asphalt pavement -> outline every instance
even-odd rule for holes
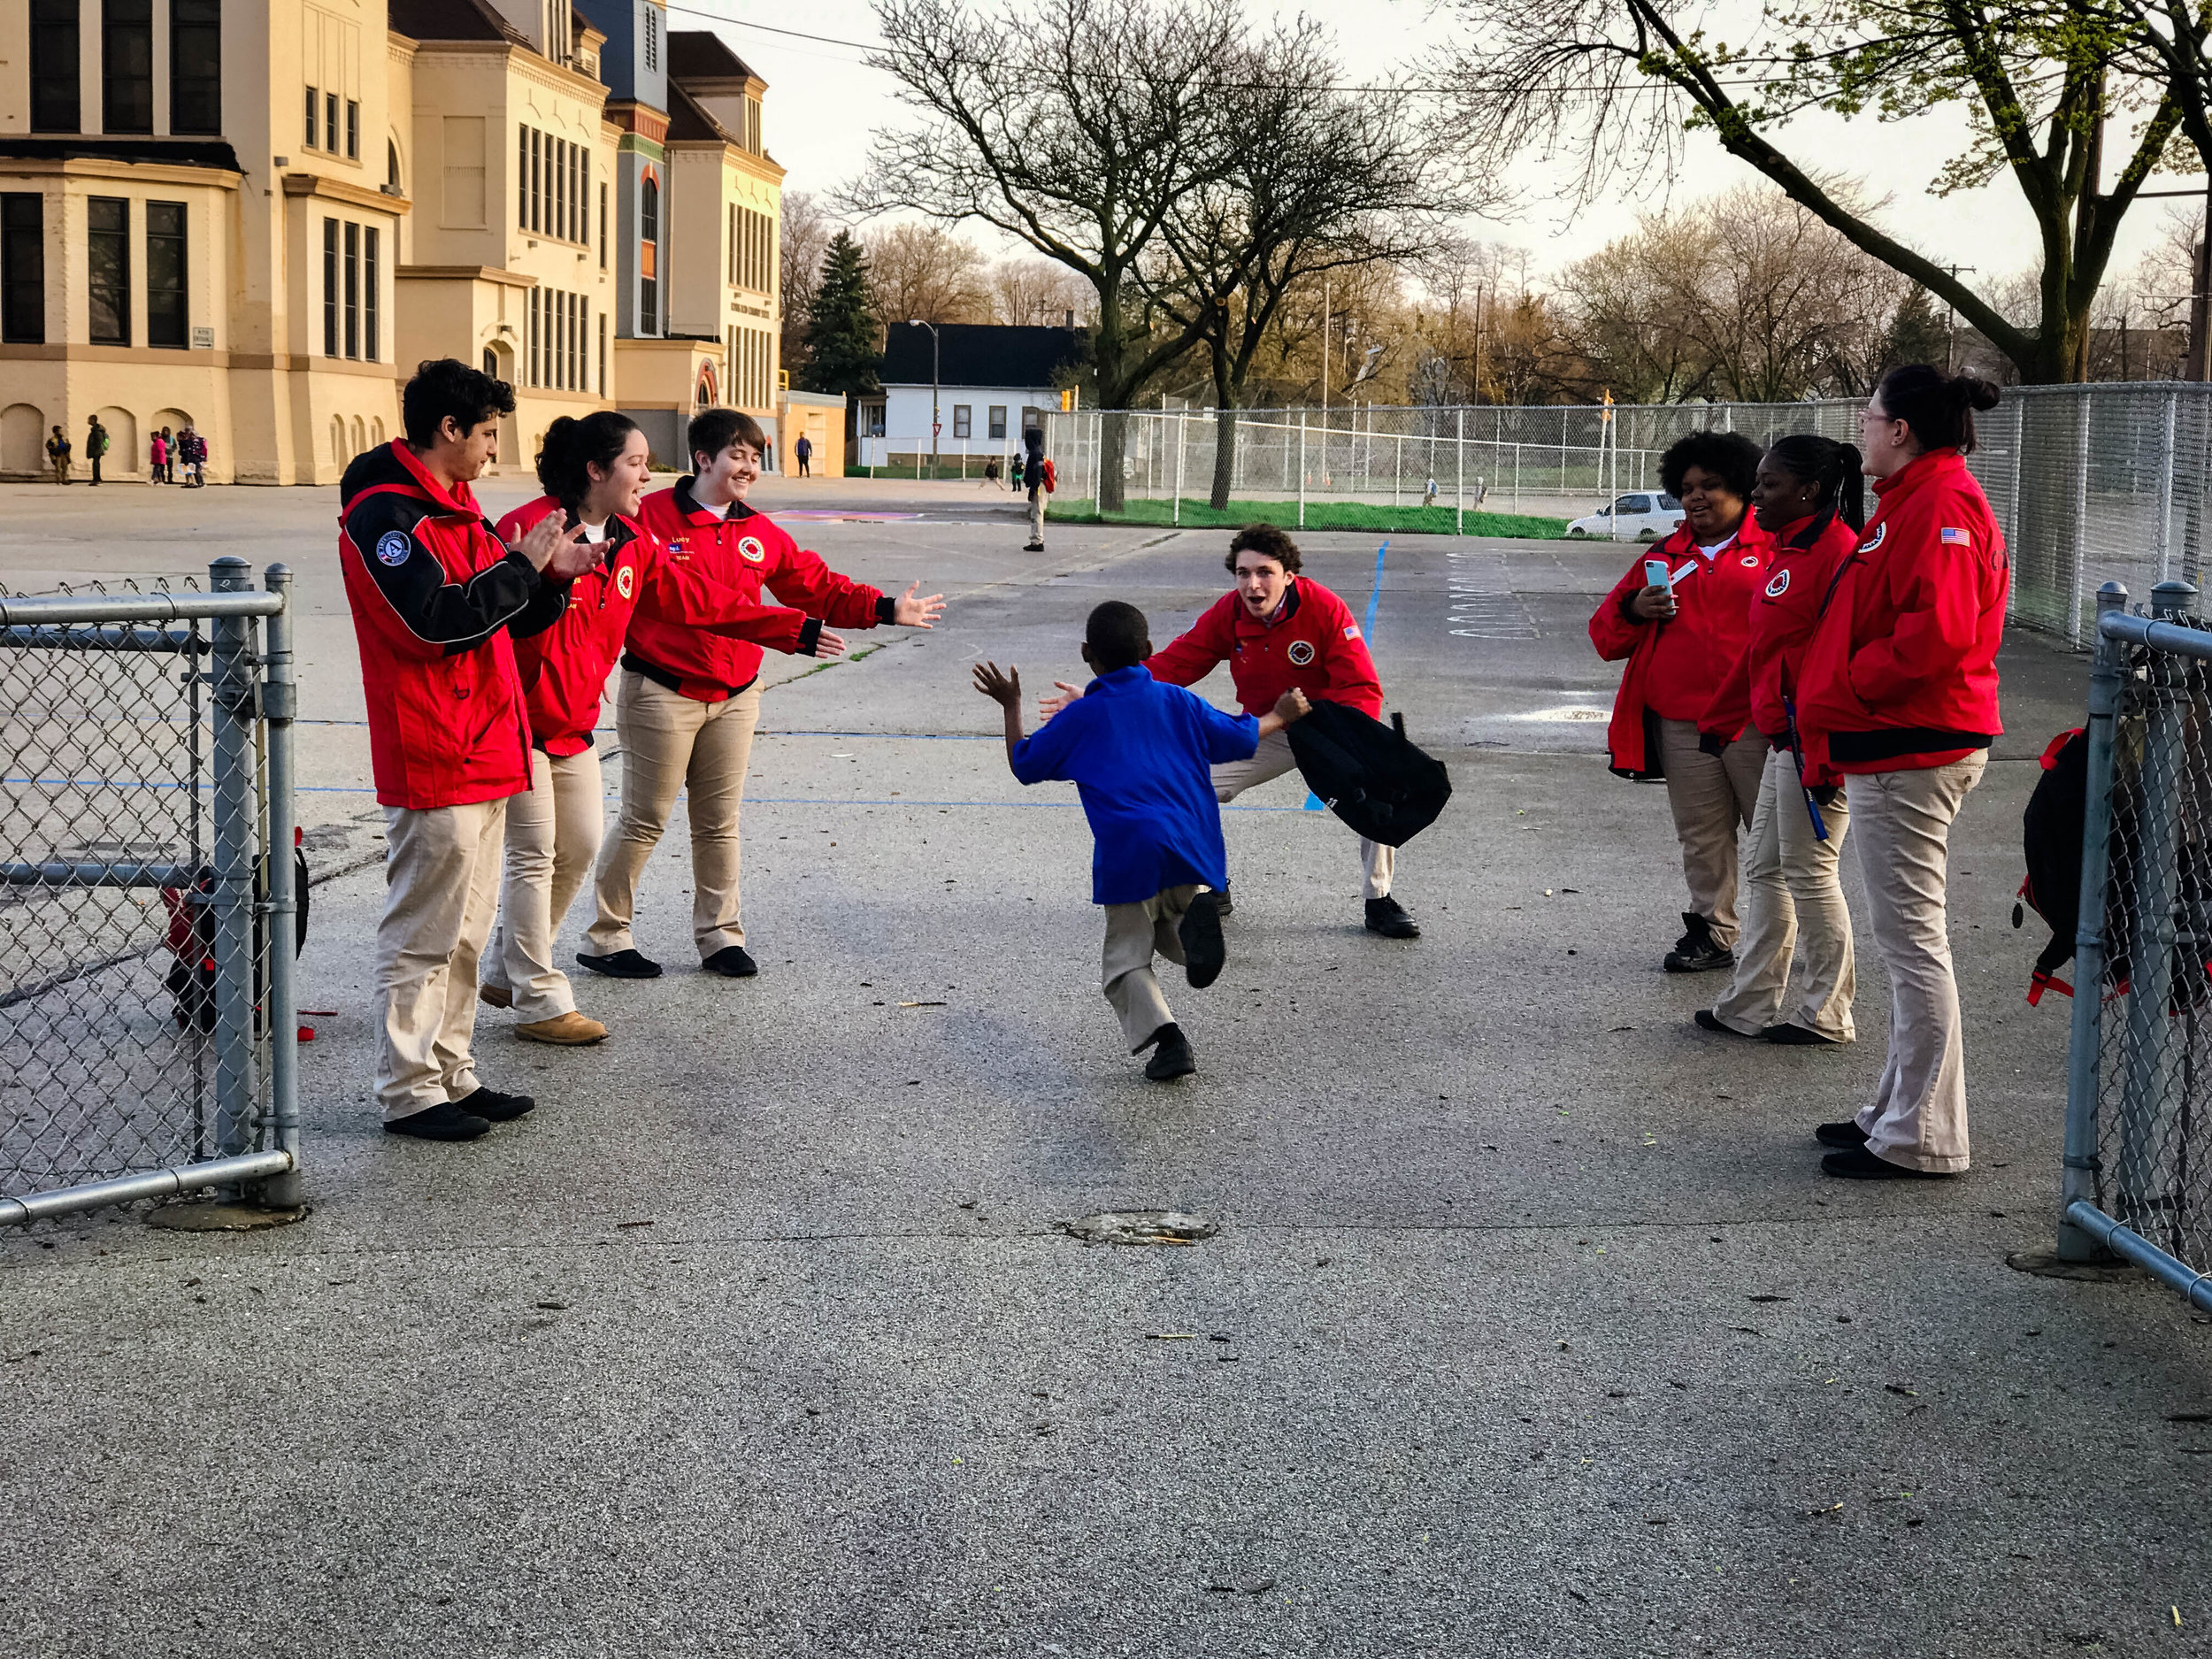
[[[856,660],[776,667],[745,816],[746,924],[761,976],[731,983],[694,970],[681,817],[647,872],[638,933],[666,979],[578,987],[611,1040],[573,1052],[523,1045],[486,1009],[478,1048],[487,1080],[538,1096],[530,1118],[458,1148],[384,1137],[369,1090],[370,941],[381,889],[357,665],[331,544],[334,491],[0,488],[0,582],[181,573],[227,550],[300,571],[305,819],[319,880],[300,997],[319,1033],[303,1052],[309,1218],[255,1235],[180,1235],[117,1212],[0,1236],[0,1651],[29,1655],[2018,1655],[2206,1653],[2209,1331],[2156,1286],[2028,1277],[2007,1256],[2048,1247],[2058,1182],[2067,1007],[2023,1001],[2040,931],[2011,929],[2020,814],[2048,736],[2080,719],[2085,661],[2022,635],[2004,656],[2006,735],[1954,841],[1952,917],[1968,1030],[1976,1169],[1961,1182],[1869,1187],[1823,1179],[1811,1126],[1855,1110],[1879,1073],[1888,994],[1845,855],[1860,941],[1859,1045],[1819,1054],[1706,1037],[1688,1023],[1721,986],[1659,971],[1685,900],[1663,791],[1609,776],[1601,741],[1613,680],[1582,628],[1628,553],[1568,544],[1311,534],[1307,570],[1365,617],[1391,705],[1454,772],[1452,808],[1401,856],[1399,890],[1425,937],[1397,944],[1363,933],[1356,840],[1286,777],[1225,812],[1237,895],[1226,972],[1203,994],[1163,978],[1201,1068],[1185,1085],[1147,1085],[1099,994],[1088,837],[1071,787],[1015,785],[970,662],[1018,663],[1027,688],[1077,675],[1083,616],[1107,596],[1141,604],[1163,642],[1224,589],[1225,532],[1060,527],[1031,556],[1012,497],[956,486],[855,487],[770,485],[803,541],[862,580],[948,594],[942,627],[861,634]],[[1188,1245],[1084,1245],[1060,1224],[1129,1209],[1188,1211],[1218,1230]]]

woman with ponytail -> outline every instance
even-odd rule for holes
[[[1879,502],[1870,523],[1833,574],[1802,658],[1797,708],[1809,761],[1843,774],[1874,934],[1893,987],[1888,1057],[1873,1100],[1852,1118],[1818,1126],[1826,1173],[1853,1179],[1931,1178],[1962,1174],[1970,1164],[1960,1006],[1947,934],[1947,866],[1949,829],[1966,795],[1981,779],[1990,743],[2000,732],[1996,657],[2004,626],[2009,577],[2007,551],[1993,512],[1964,460],[1976,446],[1972,411],[1995,406],[1998,389],[1985,381],[1917,365],[1889,372],[1862,416],[1863,465]]]
[[[1850,920],[1839,882],[1839,859],[1848,821],[1848,808],[1831,779],[1807,769],[1794,716],[1800,661],[1834,570],[1855,547],[1864,514],[1859,449],[1811,434],[1779,439],[1760,460],[1750,499],[1758,525],[1776,539],[1776,553],[1750,609],[1750,636],[1744,652],[1699,719],[1701,741],[1714,751],[1743,737],[1755,739],[1767,752],[1740,879],[1740,930],[1732,984],[1713,1008],[1698,1011],[1695,1024],[1708,1031],[1791,1045],[1829,1046],[1855,1041],[1852,1010],[1855,987]],[[1794,964],[1799,980],[1796,1016],[1784,1019],[1785,994]]]
[[[634,612],[794,652],[805,637],[817,656],[841,656],[845,641],[796,610],[761,604],[677,561],[635,518],[649,475],[649,447],[643,433],[624,414],[601,410],[581,418],[557,418],[545,433],[536,470],[546,494],[499,521],[502,538],[516,542],[535,523],[557,511],[603,555],[599,565],[572,584],[565,610],[551,628],[516,643],[533,742],[531,788],[510,802],[498,927],[484,956],[480,996],[486,1003],[515,1010],[520,1038],[568,1047],[597,1042],[608,1035],[606,1025],[577,1011],[569,979],[554,964],[554,944],[567,909],[591,871],[603,841],[604,790],[595,737],[604,689]]]

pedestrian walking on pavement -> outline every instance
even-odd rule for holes
[[[1799,712],[1811,764],[1829,764],[1844,775],[1871,927],[1893,988],[1887,1058],[1873,1098],[1851,1118],[1817,1127],[1826,1173],[1855,1179],[1957,1176],[1970,1166],[1962,1015],[1948,936],[1947,856],[1950,829],[1965,797],[1982,778],[1991,741],[2000,734],[1998,655],[2010,583],[2008,554],[1993,513],[1965,461],[1977,444],[1972,412],[1995,406],[1999,390],[1985,381],[1916,365],[1886,374],[1862,415],[1862,447],[1878,503],[1853,554],[1839,565],[1804,654]]]
[[[73,447],[58,424],[50,428],[50,435],[45,445],[45,450],[56,483],[65,486],[69,483]]]
[[[1766,581],[1750,607],[1750,641],[1698,721],[1704,749],[1720,753],[1739,738],[1763,742],[1766,758],[1739,877],[1740,931],[1731,985],[1711,1009],[1698,1010],[1694,1023],[1709,1031],[1791,1045],[1823,1047],[1854,1041],[1855,970],[1850,918],[1839,880],[1839,858],[1850,817],[1836,775],[1808,775],[1794,715],[1803,649],[1835,569],[1855,548],[1864,515],[1860,452],[1852,445],[1805,433],[1778,439],[1760,463],[1751,498],[1757,523],[1777,543]],[[1786,992],[1793,970],[1799,985],[1794,1017],[1785,1018]]]
[[[1684,933],[1663,960],[1668,972],[1703,972],[1731,967],[1737,937],[1738,833],[1751,821],[1764,767],[1765,742],[1755,737],[1728,742],[1717,756],[1701,749],[1698,724],[1721,680],[1737,665],[1749,640],[1749,604],[1764,582],[1773,540],[1748,513],[1761,450],[1739,434],[1698,430],[1678,440],[1661,457],[1661,488],[1682,502],[1686,518],[1674,532],[1639,557],[1594,612],[1587,631],[1602,661],[1626,661],[1608,732],[1610,770],[1632,780],[1664,780],[1688,894]]]
[[[1052,488],[1044,452],[1044,435],[1041,427],[1030,427],[1024,431],[1023,482],[1027,490],[1031,541],[1024,550],[1036,552],[1044,551],[1043,531],[1047,496]]]
[[[812,449],[810,439],[803,434],[795,442],[793,452],[798,466],[798,477],[810,477],[810,464]]]
[[[157,428],[150,434],[149,484],[159,485],[165,483],[169,449],[165,429]]]
[[[205,488],[206,439],[194,427],[188,425],[180,437],[187,469],[187,488]]]
[[[89,417],[85,441],[85,446],[91,468],[90,484],[96,487],[103,482],[103,460],[108,450],[110,442],[108,431],[95,414]]]
[[[602,551],[556,516],[541,520],[512,548],[501,543],[483,517],[470,485],[495,457],[500,419],[515,409],[511,388],[465,364],[449,358],[424,363],[401,395],[404,438],[356,457],[342,479],[339,556],[362,659],[375,788],[386,821],[386,901],[374,946],[377,1009],[374,1086],[388,1133],[435,1141],[468,1141],[534,1110],[534,1100],[481,1084],[472,1057],[478,962],[494,918],[508,801],[532,787],[530,728],[512,642],[552,626],[565,608],[572,581],[598,565]]]
[[[1260,741],[1276,737],[1310,708],[1302,693],[1287,688],[1264,717],[1227,715],[1184,688],[1158,683],[1143,664],[1153,652],[1143,612],[1123,602],[1109,601],[1090,612],[1080,654],[1097,677],[1032,736],[1024,736],[1018,666],[1002,673],[990,662],[974,669],[975,688],[1002,704],[1009,766],[1023,785],[1055,780],[1076,782],[1094,839],[1093,895],[1106,914],[1102,985],[1132,1054],[1154,1049],[1144,1075],[1164,1083],[1196,1071],[1189,1041],[1166,1004],[1153,964],[1156,955],[1183,965],[1194,990],[1214,983],[1226,961],[1217,895],[1227,887],[1226,855],[1211,775],[1221,766],[1248,760]]]

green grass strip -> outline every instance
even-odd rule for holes
[[[1305,506],[1303,528],[1317,530],[1352,530],[1454,534],[1455,511],[1451,507],[1310,501]],[[1256,522],[1297,527],[1300,511],[1296,501],[1233,501],[1225,511],[1187,499],[1181,503],[1180,526],[1196,528],[1234,527]],[[1052,522],[1166,525],[1175,522],[1172,503],[1156,499],[1129,499],[1117,513],[1101,514],[1093,499],[1055,497],[1048,512]],[[1567,521],[1557,518],[1469,510],[1457,523],[1461,534],[1475,536],[1542,539],[1563,539]]]

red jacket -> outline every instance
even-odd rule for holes
[[[836,629],[866,629],[892,620],[894,602],[875,589],[831,572],[817,554],[802,549],[770,519],[737,502],[722,518],[698,507],[690,493],[694,479],[687,474],[673,488],[644,498],[638,519],[665,548],[672,565],[688,569],[757,605],[762,588],[803,609],[783,609],[779,628],[757,630],[751,638],[729,638],[672,618],[641,611],[630,620],[622,664],[699,702],[719,702],[744,690],[758,675],[763,643],[787,651],[809,650],[824,623]]]
[[[1697,720],[1748,642],[1750,603],[1763,584],[1774,542],[1747,511],[1734,539],[1709,562],[1701,554],[1686,521],[1665,539],[1643,551],[1592,615],[1588,633],[1602,661],[1627,659],[1608,733],[1610,770],[1626,778],[1650,779],[1664,775],[1659,756],[1647,739],[1647,718]],[[1626,606],[1646,586],[1644,559],[1665,557],[1673,572],[1678,613],[1672,620],[1655,624],[1632,618]]]
[[[1159,682],[1187,687],[1202,679],[1225,659],[1229,660],[1236,696],[1245,711],[1263,716],[1288,689],[1300,688],[1311,699],[1340,702],[1379,719],[1385,697],[1359,625],[1340,597],[1317,581],[1295,576],[1272,618],[1253,620],[1236,591],[1223,595],[1184,634],[1143,664]]]
[[[591,745],[607,681],[635,615],[708,631],[720,638],[763,640],[781,650],[811,656],[822,624],[784,608],[762,605],[705,577],[695,562],[672,562],[659,541],[632,520],[617,516],[609,520],[603,565],[573,581],[566,611],[550,628],[515,645],[518,665],[526,690],[532,741],[551,756],[571,756]],[[544,495],[507,514],[496,526],[501,538],[513,544],[560,503]]]
[[[2003,539],[1985,496],[1957,450],[1928,451],[1874,487],[1881,504],[1850,554],[1839,563],[1803,656],[1798,714],[1810,748],[1845,774],[1931,768],[1965,757],[2001,733],[1996,657],[2005,622],[2010,570]]]
[[[356,457],[342,480],[339,556],[361,655],[377,796],[383,806],[426,810],[502,798],[528,789],[531,774],[524,693],[509,636],[538,634],[559,619],[570,584],[542,578],[522,555],[503,546],[465,483],[447,493],[400,441]]]
[[[1749,639],[1735,666],[1717,687],[1699,721],[1701,732],[1734,740],[1750,725],[1770,740],[1784,741],[1790,734],[1786,700],[1795,696],[1800,662],[1835,565],[1855,546],[1857,533],[1844,519],[1831,516],[1801,519],[1776,533],[1777,549],[1749,611]]]

